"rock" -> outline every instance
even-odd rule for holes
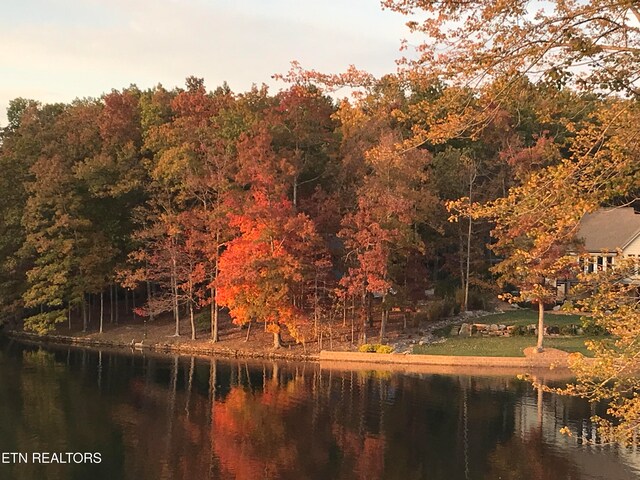
[[[507,330],[507,326],[503,324],[499,324],[498,327],[498,328],[500,331],[504,331]]]
[[[471,336],[472,331],[471,326],[471,325],[467,323],[463,323],[460,328],[459,333],[460,336]]]
[[[454,326],[451,328],[450,335],[451,336],[458,336],[460,331],[460,327],[458,326]]]
[[[584,333],[584,332],[583,328],[579,327],[576,330],[576,335],[583,335]]]
[[[555,305],[557,306],[554,306],[552,310],[555,311],[559,311],[561,310],[561,306],[559,305]]]
[[[499,331],[498,325],[496,324],[491,324],[489,327],[489,332],[495,332]]]
[[[462,312],[462,315],[466,317],[473,317],[475,315],[473,311],[467,311],[469,310]]]

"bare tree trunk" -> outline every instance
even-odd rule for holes
[[[132,316],[134,323],[136,319],[136,315],[135,308],[136,310],[135,297],[135,289],[133,289],[131,290],[132,296],[131,295],[132,303]]]
[[[68,326],[70,332],[72,328],[71,319],[72,307],[71,302],[68,307]]]
[[[148,279],[146,280],[147,298],[147,304],[150,305],[152,301],[152,296],[151,285]],[[153,308],[149,308],[149,321],[152,322],[154,321],[154,317]]]
[[[83,326],[83,332],[87,332],[87,327],[88,323],[87,318],[87,309],[85,296],[83,293],[82,300],[82,306]]]
[[[104,315],[104,293],[102,290],[100,293],[100,318],[99,329],[99,333],[103,333]]]
[[[465,281],[464,300],[463,311],[467,311],[468,309],[469,288],[470,270],[470,258],[472,227],[472,220],[470,216],[469,221],[467,241],[466,256],[466,264]]]
[[[280,334],[279,332],[274,332],[274,348],[277,349],[281,348],[282,346]]]
[[[250,321],[248,325],[247,332],[245,340],[245,342],[249,342],[248,341],[250,334],[252,322]]]
[[[110,303],[110,324],[114,324],[114,294],[113,289],[114,291],[114,287],[113,283],[109,283]]]
[[[178,299],[177,286],[176,271],[177,267],[175,258],[171,258],[171,281],[172,293],[173,309],[175,324],[175,332],[174,336],[180,336],[180,332],[179,327],[180,321]]]
[[[117,284],[114,284],[114,288],[115,306],[115,324],[118,325],[119,321],[119,305],[118,292],[118,288]]]
[[[537,347],[537,352],[543,352],[544,324],[544,303],[541,299],[538,302],[538,307],[539,312],[538,319],[538,326]]]
[[[194,316],[193,306],[193,302],[189,299],[189,311],[191,330],[191,338],[192,340],[196,340],[196,330]]]
[[[211,338],[214,343],[218,341],[218,305],[215,297],[216,293],[215,292],[215,288],[212,286],[210,290],[212,299],[211,302]]]
[[[212,301],[211,306],[211,337],[213,342],[217,342],[219,340],[218,329],[218,322],[219,318],[218,305],[216,298],[216,293],[215,282],[217,278],[219,261],[220,237],[219,229],[216,233],[216,246],[214,267],[211,290]]]
[[[384,295],[382,301],[381,327],[380,328],[380,344],[384,343],[384,339],[386,327],[387,319],[387,312],[386,308],[384,304],[386,299],[386,295]]]
[[[319,318],[318,311],[318,276],[317,272],[316,272],[314,280],[314,324],[315,334],[317,338],[318,330],[318,316]]]

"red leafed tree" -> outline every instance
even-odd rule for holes
[[[219,261],[216,298],[220,305],[228,308],[235,323],[244,324],[254,321],[261,322],[274,334],[274,347],[278,348],[281,344],[281,330],[284,326],[297,341],[304,340],[298,327],[307,320],[304,310],[304,286],[313,276],[324,252],[322,240],[316,231],[315,224],[304,213],[296,213],[293,203],[286,195],[287,185],[281,182],[283,165],[286,161],[277,157],[272,148],[270,135],[262,128],[251,137],[246,137],[238,143],[238,181],[247,186],[246,193],[236,199],[238,209],[230,207],[235,212],[229,215],[230,225],[238,231],[238,236],[229,242]]]
[[[235,323],[244,324],[254,321],[265,323],[267,329],[273,333],[275,349],[281,346],[281,330],[284,326],[297,341],[303,340],[299,328],[308,319],[302,309],[294,304],[294,293],[298,285],[304,281],[306,272],[320,242],[312,221],[305,214],[295,214],[292,203],[285,197],[270,195],[262,189],[252,189],[248,203],[241,214],[230,215],[230,223],[239,230],[240,235],[230,242],[220,258],[217,286],[217,299],[220,305],[227,307]]]
[[[427,217],[433,197],[427,189],[425,168],[430,158],[428,154],[419,150],[403,152],[396,147],[394,134],[388,133],[381,137],[379,145],[369,150],[365,156],[369,172],[357,193],[357,209],[343,218],[343,228],[339,234],[345,243],[347,273],[341,280],[341,286],[346,289],[346,294],[352,296],[360,295],[362,299],[363,317],[363,332],[367,322],[372,325],[371,300],[374,293],[382,297],[382,309],[380,338],[383,342],[390,306],[390,293],[402,290],[408,262],[413,252],[422,251],[424,246],[415,228],[416,224]]]

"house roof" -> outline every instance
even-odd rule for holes
[[[632,207],[619,207],[615,208],[602,209],[590,214],[586,214],[580,222],[578,237],[584,240],[586,250],[590,252],[599,252],[603,250],[613,251],[626,248],[632,241],[640,235],[640,214],[636,214]]]

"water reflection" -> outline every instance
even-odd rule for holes
[[[113,478],[158,479],[354,479],[625,479],[638,478],[640,456],[637,451],[579,446],[581,439],[592,436],[591,407],[584,402],[536,392],[532,387],[511,377],[481,377],[326,371],[313,364],[269,363],[154,356],[73,349],[48,349],[6,342],[0,345],[0,451],[101,452],[104,462],[99,465],[0,465],[0,478],[31,479]],[[557,431],[568,424],[581,434],[571,439],[560,435]]]

